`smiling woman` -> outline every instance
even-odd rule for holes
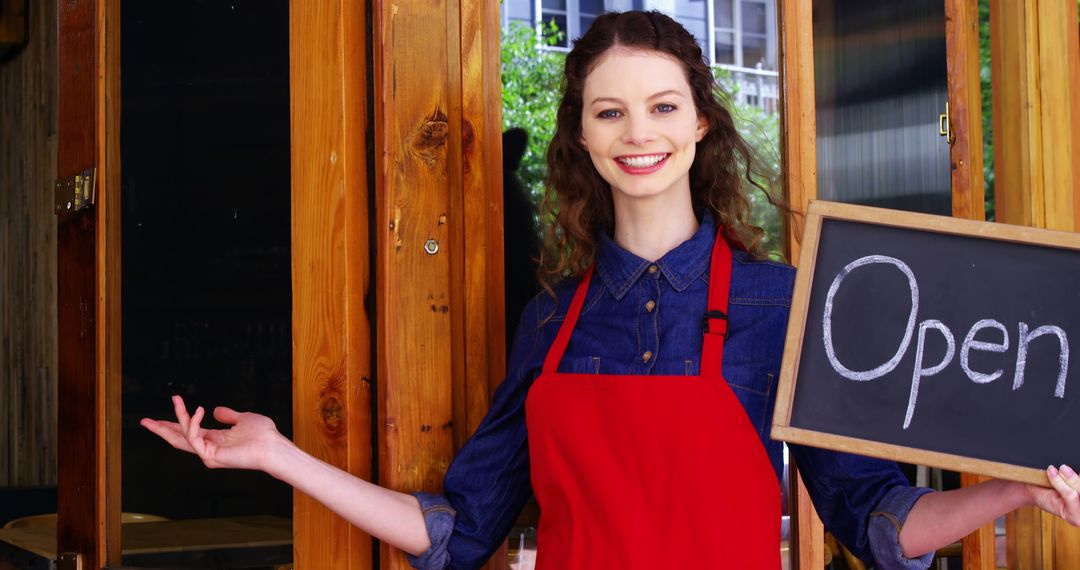
[[[440,494],[403,493],[370,483],[314,458],[276,432],[264,416],[218,407],[212,414],[229,429],[203,429],[204,407],[190,413],[180,397],[173,400],[176,422],[144,419],[142,425],[179,449],[197,454],[208,467],[260,468],[319,501],[375,537],[408,552],[417,568],[478,568],[498,549],[525,502],[534,494],[540,507],[537,569],[700,567],[780,568],[781,445],[768,438],[794,273],[790,267],[760,259],[760,229],[751,225],[747,189],[756,186],[754,156],[735,128],[697,43],[687,30],[659,11],[601,14],[568,55],[557,130],[548,152],[548,212],[554,212],[545,271],[554,282],[525,308],[504,379],[486,416],[449,466]],[[926,568],[935,550],[1016,505],[1037,504],[1080,524],[1080,477],[1068,470],[1048,472],[1056,490],[1032,490],[1021,484],[994,482],[948,494],[911,487],[894,463],[793,444],[791,452],[827,525],[852,551],[881,568]]]

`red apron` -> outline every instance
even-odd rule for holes
[[[540,570],[705,568],[776,569],[780,567],[780,492],[778,482],[759,437],[736,397],[720,375],[732,254],[720,231],[713,249],[710,288],[700,376],[648,376],[557,373],[557,369],[580,313],[593,271],[591,267],[580,282],[565,320],[527,397],[526,408],[532,483],[540,508],[536,568]]]

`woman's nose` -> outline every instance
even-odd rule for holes
[[[630,115],[625,122],[625,130],[623,134],[623,142],[629,144],[640,145],[649,142],[655,138],[654,130],[650,121],[645,117]]]

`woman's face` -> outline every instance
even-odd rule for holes
[[[689,191],[689,171],[695,156],[695,145],[707,133],[706,121],[698,116],[682,65],[668,56],[655,52],[616,47],[602,55],[593,69],[586,77],[583,90],[582,141],[599,173],[610,184],[615,202],[649,200]]]

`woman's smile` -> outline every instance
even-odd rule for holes
[[[671,153],[655,153],[657,154],[631,155],[627,155],[616,157],[615,161],[625,172],[635,175],[640,175],[649,174],[662,168]]]

